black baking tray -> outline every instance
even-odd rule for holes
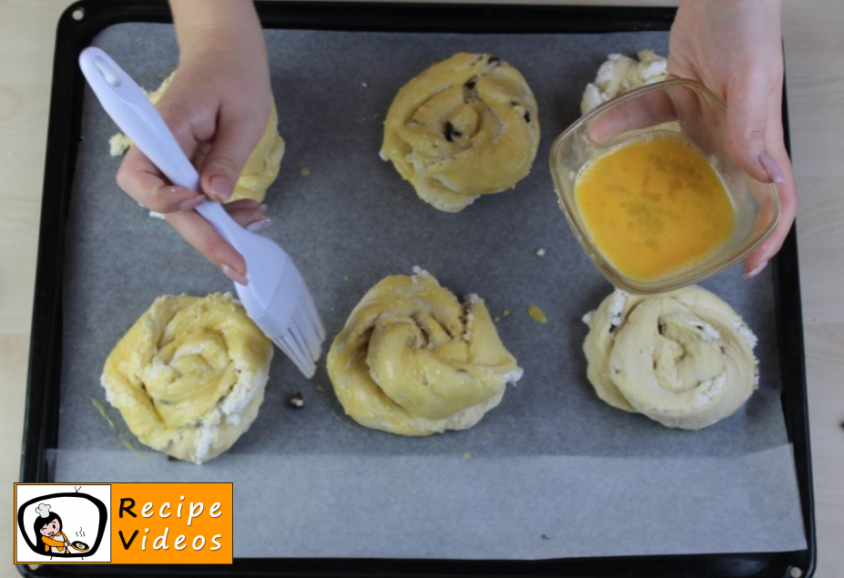
[[[803,336],[796,230],[792,230],[778,256],[772,262],[783,389],[782,402],[789,439],[793,445],[807,544],[806,550],[766,553],[556,559],[536,561],[482,561],[366,559],[235,559],[233,566],[46,565],[34,572],[26,565],[17,566],[27,576],[146,575],[169,576],[393,576],[555,576],[586,577],[786,578],[797,573],[806,578],[814,573],[816,549]],[[102,29],[123,22],[171,22],[166,2],[86,0],[71,5],[59,19],[55,53],[35,291],[21,473],[21,482],[51,482],[46,451],[57,447],[62,351],[62,285],[66,226],[80,133],[84,80],[77,65],[77,56]],[[674,8],[412,4],[257,2],[264,27],[315,30],[486,33],[597,33],[669,29],[676,13]],[[789,138],[786,98],[783,94],[783,118],[787,146]]]

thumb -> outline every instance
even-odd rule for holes
[[[768,110],[772,87],[767,72],[755,71],[749,74],[743,75],[729,85],[727,93],[727,119],[731,149],[740,167],[749,175],[758,181],[784,183],[784,174],[767,150]]]
[[[221,115],[212,146],[203,160],[201,174],[201,187],[206,194],[213,199],[220,202],[225,202],[230,199],[235,185],[252,151],[258,142],[263,130],[263,124],[259,127],[250,129],[249,124],[256,124],[244,115]]]

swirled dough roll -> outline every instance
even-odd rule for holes
[[[403,178],[412,184],[420,198],[442,211],[459,212],[481,195],[500,192],[513,187],[529,173],[538,148],[540,132],[536,100],[523,76],[512,66],[493,55],[460,53],[435,64],[401,88],[393,102],[386,118],[383,144],[380,153],[382,159],[391,161]]]
[[[736,312],[715,294],[693,285],[677,291],[648,297],[633,295],[617,290],[603,301],[599,308],[583,318],[591,328],[583,346],[588,363],[588,378],[600,398],[616,408],[631,412],[639,412],[669,427],[696,430],[709,426],[734,413],[750,396],[758,385],[758,364],[753,354],[756,338]]]
[[[584,91],[581,106],[581,113],[585,114],[601,104],[639,87],[659,82],[666,79],[668,74],[666,59],[650,50],[643,50],[638,53],[638,60],[619,54],[610,54],[608,59],[599,69],[594,83],[589,83]]]
[[[243,199],[250,199],[260,202],[264,200],[267,190],[276,181],[285,149],[285,143],[277,132],[278,119],[276,106],[273,99],[268,120],[263,135],[248,158],[239,178],[235,185],[232,196],[227,202],[231,202]],[[110,156],[119,156],[125,153],[132,144],[126,135],[119,133],[110,138]],[[160,101],[175,76],[176,70],[164,80],[159,88],[147,95],[154,105]]]
[[[352,312],[343,330],[335,339],[328,355],[328,372],[335,391],[347,414],[366,427],[409,436],[419,436],[470,428],[501,401],[508,382],[516,384],[523,373],[513,356],[505,349],[483,300],[471,294],[464,304],[426,272],[417,269],[413,277],[401,275],[387,277],[371,289]]]
[[[164,296],[157,299],[118,343],[107,359],[101,380],[109,402],[119,410],[132,433],[145,445],[179,459],[200,463],[210,460],[231,447],[253,422],[263,400],[273,348],[272,343],[248,317],[240,304],[228,294],[213,294],[203,298],[191,296]]]

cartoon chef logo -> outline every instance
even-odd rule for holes
[[[62,521],[60,516],[55,512],[50,512],[51,506],[43,503],[36,506],[36,511],[39,515],[35,519],[34,526],[36,533],[36,543],[44,542],[44,552],[65,553],[71,547],[66,535],[62,531]],[[82,546],[84,552],[88,550],[87,544],[77,542],[74,546]]]
[[[110,503],[110,487],[106,485],[95,485],[81,486],[74,486],[72,492],[55,492],[44,495],[43,490],[64,489],[61,485],[16,484],[16,500],[19,505],[17,512],[17,527],[15,563],[84,562],[110,561],[110,544],[104,544],[104,538],[107,543],[108,508],[105,504]]]

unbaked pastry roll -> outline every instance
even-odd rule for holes
[[[278,117],[275,103],[272,99],[270,114],[263,135],[248,158],[239,178],[235,185],[232,195],[226,203],[244,199],[250,199],[260,202],[264,200],[267,190],[276,181],[285,149],[285,143],[277,132]],[[118,133],[110,138],[110,156],[122,156],[133,143],[122,133]],[[175,76],[176,70],[164,80],[159,88],[147,94],[153,105],[157,104],[161,99]]]
[[[366,427],[407,436],[418,436],[471,428],[490,410],[501,402],[507,383],[516,383],[523,373],[513,356],[505,349],[483,300],[471,294],[464,304],[426,272],[417,269],[414,276],[399,275],[387,277],[370,290],[352,312],[343,330],[334,341],[328,355],[328,373],[338,398],[349,416]]]
[[[107,359],[101,379],[108,401],[119,410],[131,431],[145,445],[179,459],[199,463],[210,460],[231,447],[253,422],[263,400],[273,348],[272,343],[249,318],[240,304],[229,294],[213,294],[203,298],[191,296],[164,296],[157,299],[118,343]]]
[[[386,118],[383,144],[380,153],[382,159],[391,161],[403,178],[412,184],[420,198],[442,211],[459,212],[481,195],[496,193],[512,188],[529,173],[538,148],[540,133],[536,100],[525,79],[515,68],[493,55],[460,53],[435,64],[401,88],[393,102]]]
[[[650,50],[643,50],[638,53],[638,60],[619,54],[610,54],[608,59],[599,69],[594,83],[589,83],[584,91],[581,104],[581,113],[585,114],[602,104],[625,93],[637,88],[665,80],[668,74],[666,59]]]
[[[639,412],[669,427],[696,430],[709,426],[729,416],[742,406],[758,385],[758,363],[753,354],[756,338],[737,313],[716,295],[699,287],[693,286],[652,297],[631,295],[618,290],[606,298],[597,310],[583,318],[591,328],[583,345],[588,364],[588,378],[600,398],[614,407],[631,412]]]

